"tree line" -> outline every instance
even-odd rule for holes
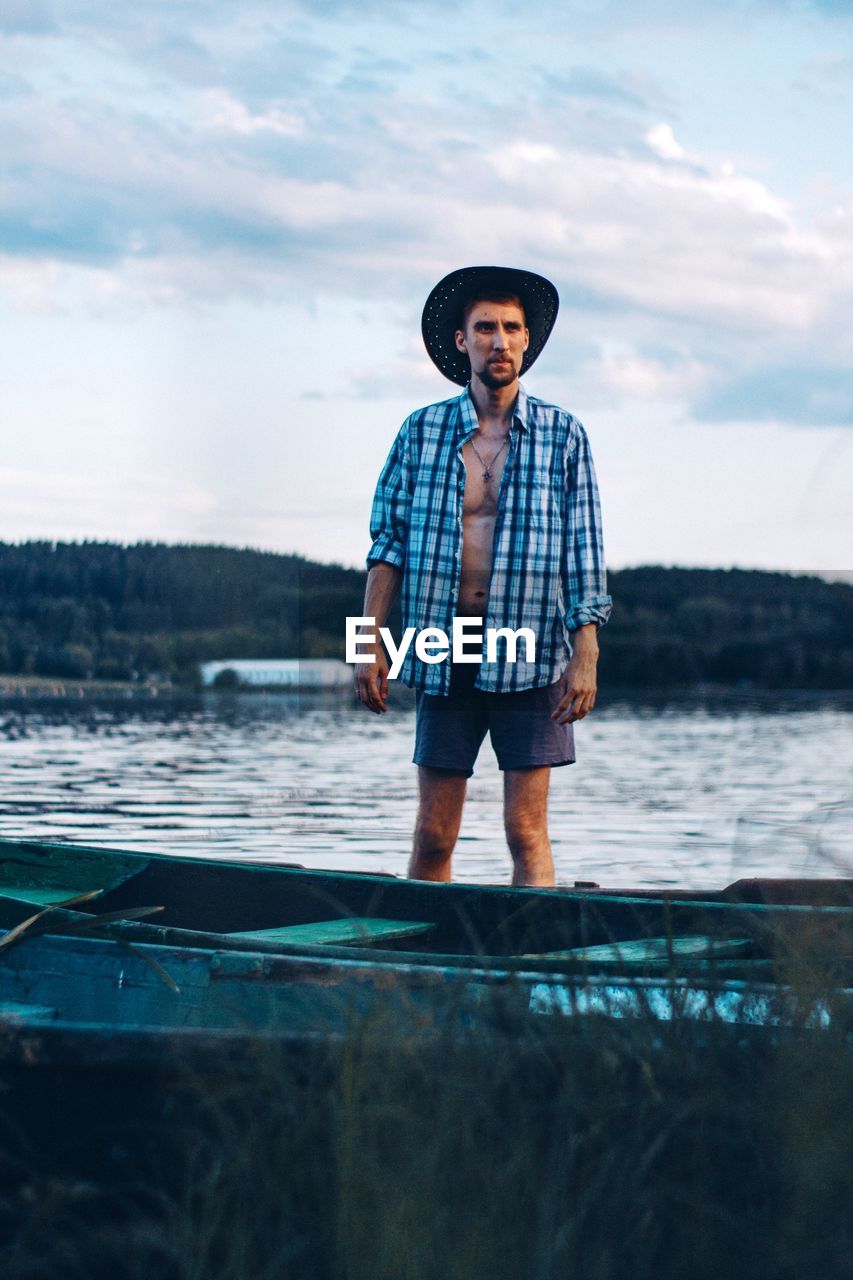
[[[53,676],[62,679],[162,679],[189,686],[197,681],[199,662],[225,658],[344,657],[344,619],[362,612],[365,572],[285,554],[216,546],[144,543],[128,546],[105,542],[53,543],[0,544],[0,673]],[[763,688],[853,688],[853,587],[816,578],[758,571],[648,567],[611,571],[608,586],[614,600],[613,618],[600,635],[602,683],[639,687],[659,687],[703,682],[750,683]]]

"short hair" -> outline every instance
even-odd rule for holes
[[[456,326],[457,330],[464,330],[473,307],[481,302],[489,302],[510,303],[518,306],[522,313],[526,324],[526,315],[524,306],[520,297],[516,294],[502,290],[484,289],[464,300],[457,318],[458,322]]]

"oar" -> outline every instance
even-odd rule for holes
[[[0,952],[24,938],[40,936],[50,931],[50,921],[45,927],[35,928],[38,923],[57,909],[69,908],[101,896],[105,890],[99,889],[84,893],[50,905],[24,920],[0,937]],[[163,906],[149,906],[127,909],[93,916],[89,919],[71,922],[63,926],[63,933],[83,933],[104,924],[118,921],[144,918],[162,910]]]

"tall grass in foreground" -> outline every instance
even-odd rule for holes
[[[517,991],[491,990],[478,1016],[445,1010],[432,1026],[420,1015],[387,1017],[380,1003],[337,1041],[285,1053],[258,1039],[249,1069],[177,1078],[146,1091],[145,1081],[107,1082],[91,1093],[59,1076],[48,1127],[67,1136],[62,1160],[55,1167],[6,1145],[0,1269],[5,1280],[106,1276],[150,1280],[480,1280],[755,1278],[848,1277],[853,1255],[851,1137],[853,1130],[853,1048],[845,1000],[822,989],[813,972],[791,1026],[773,1029],[682,1018],[530,1015]],[[810,1027],[810,1014],[829,1000],[832,1024]]]

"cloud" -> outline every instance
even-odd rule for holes
[[[182,534],[189,537],[198,536],[197,530],[214,517],[219,504],[213,493],[191,482],[165,475],[135,473],[131,476],[96,474],[40,467],[37,471],[21,468],[0,468],[0,483],[3,487],[6,518],[21,538],[62,537],[69,528],[76,528],[78,537],[117,537],[129,540],[149,537],[151,528],[178,516],[183,522]]]
[[[803,67],[792,83],[792,88],[798,93],[829,102],[843,102],[853,88],[853,56],[833,54],[810,59]]]
[[[0,70],[0,99],[18,98],[31,96],[34,91],[28,81],[22,76]]]
[[[654,354],[606,345],[597,357],[580,368],[580,376],[590,385],[608,394],[614,403],[639,400],[688,404],[698,390],[704,389],[713,371],[693,357],[689,351]]]
[[[201,127],[248,137],[261,133],[270,133],[288,137],[300,137],[305,131],[305,120],[301,115],[288,109],[282,102],[271,101],[264,111],[255,114],[244,104],[224,89],[209,89],[201,95],[202,112]]]
[[[728,166],[714,168],[686,155],[667,125],[655,131],[656,148],[644,154],[585,155],[569,147],[550,157],[528,138],[491,151],[489,162],[509,193],[535,190],[537,213],[531,221],[536,248],[571,279],[628,307],[696,325],[728,324],[745,333],[786,334],[811,328],[821,308],[841,299],[851,285],[849,265],[845,262],[851,227],[838,228],[840,236],[802,229],[788,203],[759,181]],[[656,153],[666,138],[666,160]],[[526,207],[517,199],[518,215]]]
[[[8,35],[42,36],[52,34],[59,28],[51,13],[51,6],[41,0],[4,0],[3,6],[0,10],[0,33]]]
[[[849,421],[848,379],[853,357],[853,199],[842,189],[812,217],[747,165],[690,148],[682,139],[677,104],[642,67],[611,74],[572,58],[558,75],[542,65],[538,45],[518,54],[522,85],[507,99],[505,68],[516,54],[509,17],[504,45],[437,47],[429,28],[454,5],[407,6],[403,32],[382,26],[375,47],[351,5],[326,4],[281,15],[267,6],[149,2],[140,6],[63,5],[62,36],[45,44],[51,71],[25,108],[0,86],[0,145],[10,160],[0,198],[0,283],[24,310],[176,307],[234,298],[309,306],[323,293],[409,301],[455,264],[489,258],[532,265],[556,279],[564,299],[562,326],[571,339],[570,365],[601,397],[671,400],[713,420],[742,413],[807,422]],[[389,391],[411,379],[421,357],[402,350],[379,379]],[[36,48],[52,12],[44,7],[37,25],[14,40]],[[602,8],[601,39],[628,7],[614,0]],[[786,6],[769,0],[753,9],[753,21]],[[648,17],[654,21],[675,6],[656,0]],[[689,22],[721,7],[699,4]]]
[[[675,139],[672,128],[668,123],[660,123],[646,133],[645,139],[652,151],[665,160],[683,160],[686,154],[685,150]]]
[[[571,126],[559,129],[531,112],[526,130],[513,139],[476,138],[435,107],[430,131],[418,127],[419,105],[402,100],[362,124],[345,148],[337,134],[338,100],[308,116],[284,98],[253,111],[230,92],[211,90],[194,97],[179,128],[174,122],[82,104],[34,109],[22,127],[8,111],[0,137],[18,156],[17,179],[7,187],[1,234],[6,253],[92,263],[146,261],[160,275],[168,259],[224,251],[223,276],[244,264],[247,289],[255,289],[255,261],[272,253],[271,289],[314,274],[319,279],[342,267],[355,270],[359,286],[378,270],[397,271],[381,283],[404,290],[448,253],[478,256],[482,216],[488,217],[494,249],[514,253],[522,246],[576,284],[626,306],[678,316],[784,330],[807,327],[843,282],[837,277],[851,240],[850,219],[837,218],[828,230],[802,228],[789,204],[756,178],[688,156],[667,122],[637,131],[626,147],[600,153],[588,150]]]
[[[853,425],[853,368],[815,367],[793,368],[787,365],[780,367],[766,366],[758,370],[748,372],[708,391],[693,408],[696,416],[705,420],[743,421],[766,420],[796,422],[805,425]]]
[[[596,68],[583,65],[570,65],[563,72],[556,73],[542,69],[540,73],[547,88],[560,96],[636,111],[671,108],[672,101],[659,84],[646,74],[641,74],[636,71],[624,70],[617,75],[607,74]]]

